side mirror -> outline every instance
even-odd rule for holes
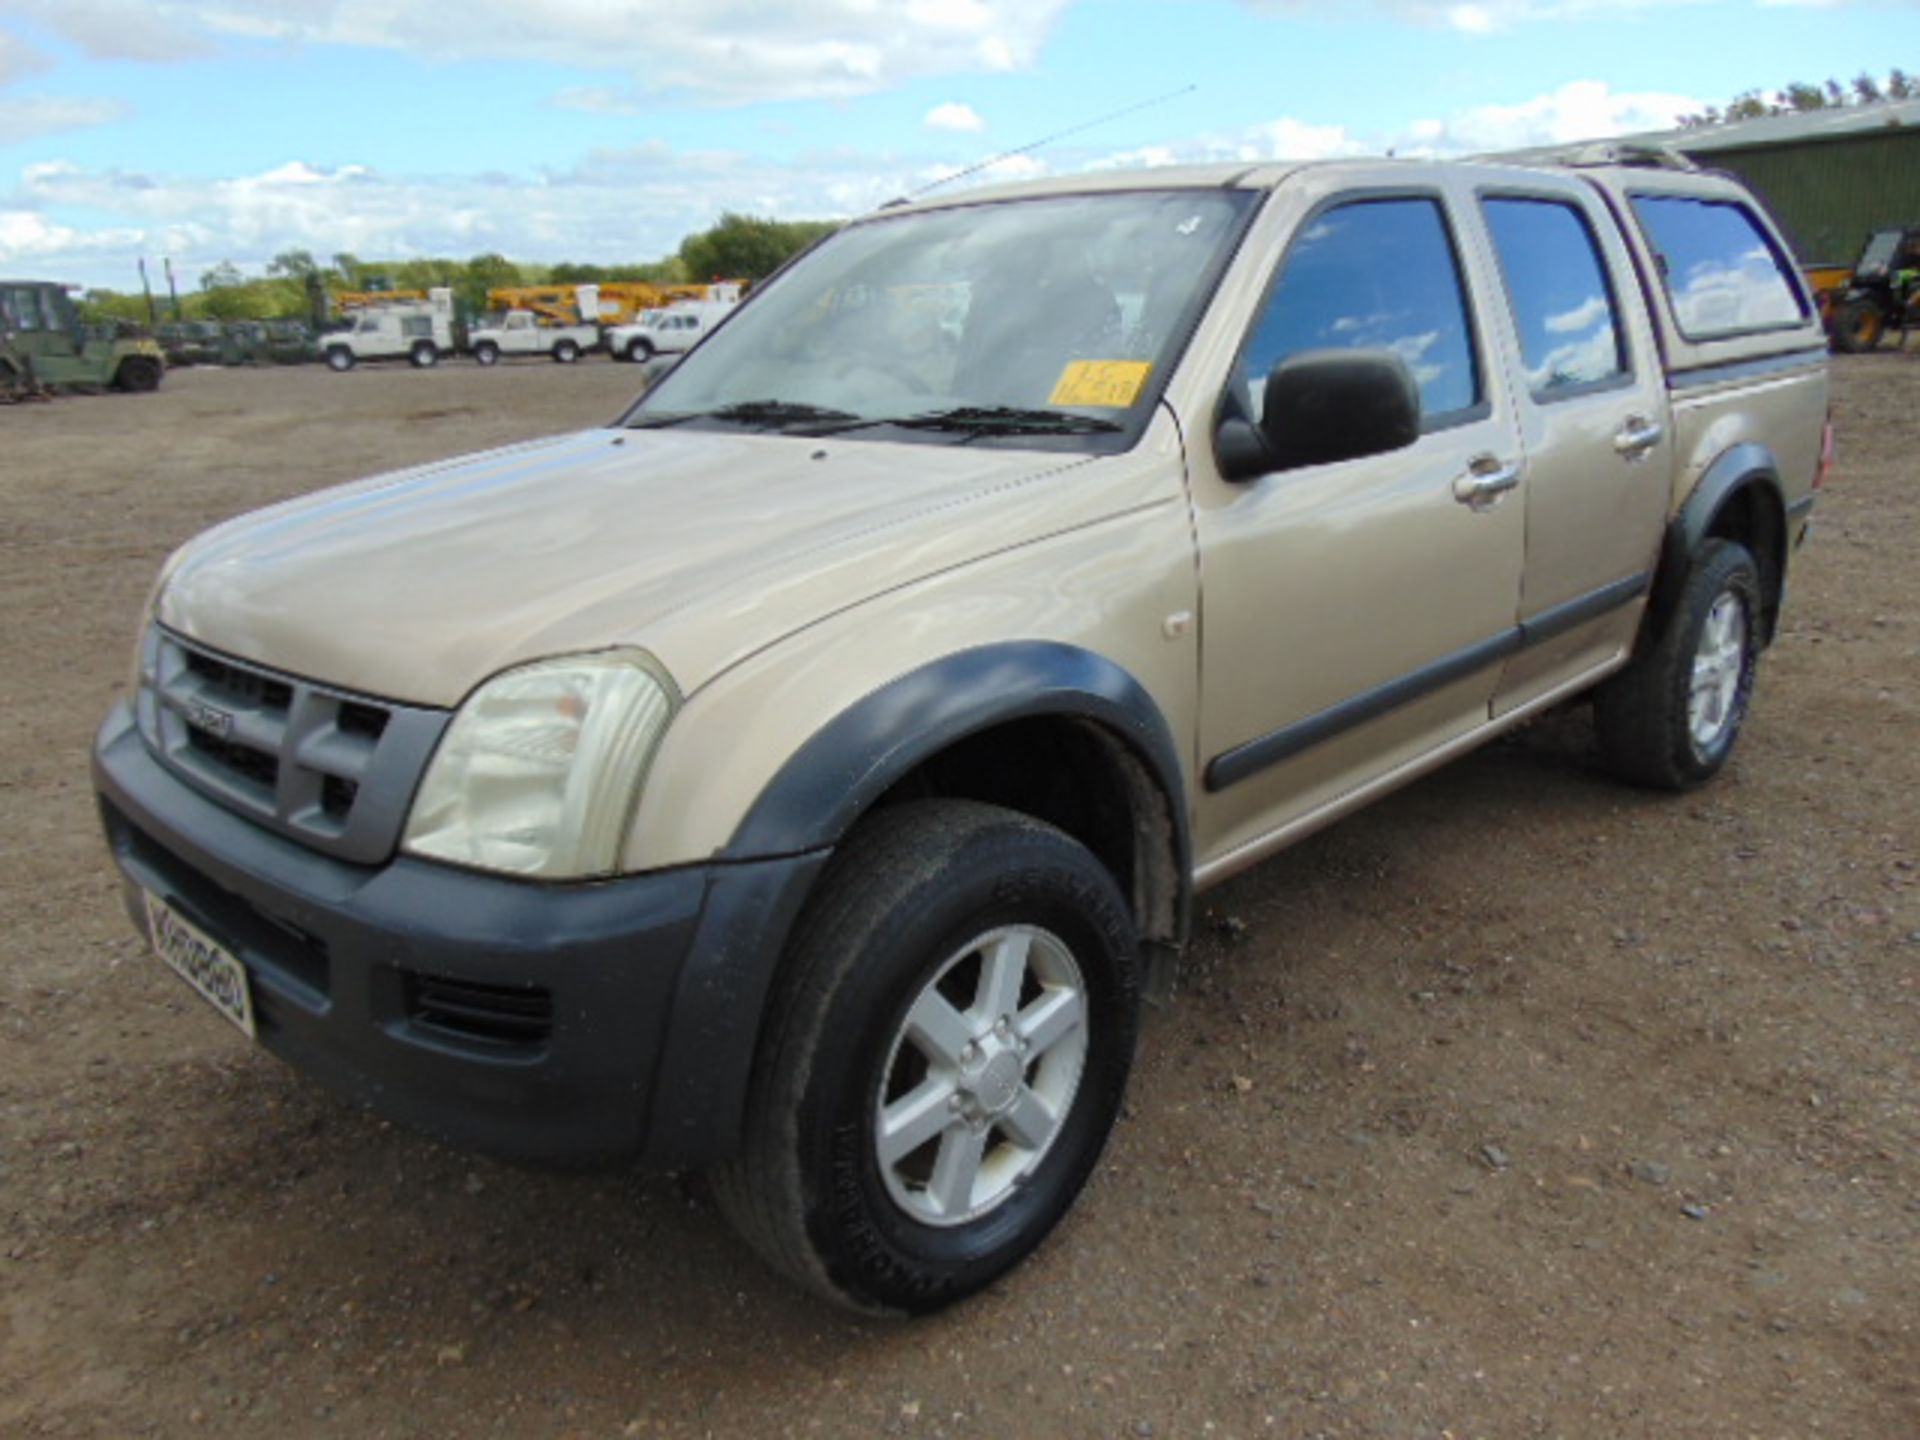
[[[1276,365],[1266,380],[1261,417],[1257,424],[1240,418],[1223,419],[1216,432],[1216,460],[1224,477],[1239,481],[1278,471],[1386,453],[1411,445],[1420,435],[1420,391],[1402,358],[1388,350],[1318,350],[1298,353]]]

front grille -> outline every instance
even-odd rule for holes
[[[545,1047],[553,1030],[552,992],[539,988],[483,984],[409,972],[405,975],[407,1016],[415,1027],[474,1046],[529,1050]]]
[[[203,652],[187,651],[184,657],[185,667],[211,691],[239,703],[254,705],[267,710],[284,713],[291,704],[293,689],[289,683],[242,669]]]
[[[326,853],[361,863],[377,863],[391,856],[418,780],[449,717],[445,711],[378,702],[292,677],[216,652],[155,626],[146,639],[136,711],[143,737],[167,768],[219,802]]]
[[[252,747],[224,740],[189,724],[186,734],[187,741],[194,751],[207,758],[208,763],[221,768],[269,793],[276,787],[278,775],[278,761],[274,755]]]
[[[382,737],[390,716],[388,710],[368,704],[357,702],[345,702],[340,706],[336,722],[341,732],[376,740]]]
[[[329,774],[323,780],[321,803],[324,813],[343,824],[351,811],[358,794],[358,785],[356,781]]]

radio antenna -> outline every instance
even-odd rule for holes
[[[940,178],[890,203],[897,205],[912,200],[1009,159],[1032,151],[1114,120],[1173,100],[1196,90],[1198,84],[1188,84],[1182,88],[1144,100],[1059,131],[1031,143],[1014,148]]]

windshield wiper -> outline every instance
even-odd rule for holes
[[[964,406],[953,409],[891,419],[885,423],[905,428],[961,432],[971,437],[997,435],[1064,435],[1119,432],[1125,427],[1114,421],[1071,412],[1000,406]]]
[[[796,425],[832,424],[858,420],[857,416],[843,410],[771,399],[735,403],[709,410],[671,414],[655,419],[643,416],[632,428],[662,428],[695,420],[709,419],[729,423],[778,429]]]

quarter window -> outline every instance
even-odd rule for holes
[[[1556,201],[1501,197],[1483,201],[1483,207],[1519,335],[1527,386],[1536,399],[1603,383],[1627,372],[1616,311],[1607,271],[1590,227],[1576,206]]]
[[[1653,249],[1680,331],[1687,339],[1697,341],[1798,324],[1806,315],[1799,293],[1789,278],[1786,261],[1746,209],[1735,202],[1643,194],[1632,198],[1633,208]]]
[[[1250,415],[1259,415],[1266,377],[1276,364],[1300,352],[1325,348],[1390,350],[1402,358],[1419,386],[1424,427],[1430,429],[1460,418],[1480,400],[1480,384],[1462,280],[1451,239],[1438,202],[1427,197],[1348,201],[1313,218],[1292,246],[1242,356],[1237,374],[1239,393],[1248,397]]]

